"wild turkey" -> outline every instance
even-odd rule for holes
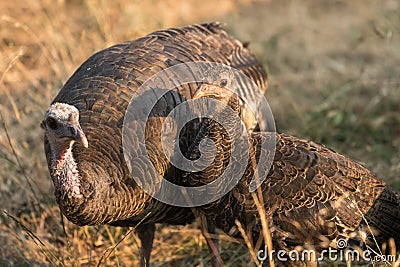
[[[116,226],[135,226],[142,243],[141,252],[141,266],[148,266],[154,233],[154,223],[183,224],[192,222],[193,215],[190,209],[171,206],[154,200],[139,187],[130,174],[123,156],[121,141],[121,128],[127,106],[137,89],[149,78],[159,71],[183,62],[202,61],[214,62],[226,64],[238,69],[252,79],[263,92],[267,88],[267,78],[265,70],[249,50],[219,27],[218,23],[212,23],[158,31],[136,40],[116,45],[94,54],[80,66],[59,92],[46,112],[41,127],[45,129],[45,139],[44,144],[49,171],[55,187],[56,199],[63,214],[72,222],[79,225],[95,225],[110,224]],[[162,152],[160,137],[161,126],[165,117],[174,107],[191,98],[197,88],[197,84],[186,84],[176,88],[174,93],[168,93],[160,100],[164,105],[159,106],[157,112],[158,117],[152,119],[147,125],[146,137],[154,147],[149,153],[149,157],[161,166],[160,173],[166,179],[178,184],[182,182],[181,171],[170,164],[166,158],[160,156]],[[196,135],[198,124],[190,124],[181,136],[181,148],[184,153]],[[249,96],[253,93],[242,83],[242,88]],[[251,120],[248,125],[254,125]]]
[[[238,96],[222,86],[233,87],[232,82],[228,86],[226,80],[232,79],[228,69],[220,70],[220,77],[203,86],[198,90],[193,99],[214,99],[225,103],[226,107],[214,109],[212,119],[206,119],[201,122],[198,136],[189,149],[187,156],[192,160],[202,157],[206,160],[211,160],[211,164],[201,172],[187,173],[185,176],[191,186],[199,186],[217,181],[216,187],[223,191],[229,183],[228,178],[234,179],[233,175],[221,181],[217,180],[227,168],[229,162],[240,166],[246,153],[250,154],[249,159],[244,162],[245,170],[234,189],[221,198],[207,205],[198,207],[197,211],[203,219],[203,228],[209,228],[213,231],[216,226],[234,238],[243,239],[243,233],[235,221],[239,222],[254,247],[263,243],[263,235],[262,223],[255,199],[261,203],[272,237],[273,249],[289,251],[299,246],[320,251],[330,246],[334,247],[339,238],[343,238],[351,243],[359,245],[365,244],[376,249],[376,242],[380,245],[392,238],[396,241],[396,248],[400,248],[400,197],[380,179],[368,169],[324,146],[311,141],[304,140],[284,134],[268,132],[257,132],[249,134],[249,144],[242,141],[240,120],[235,120],[239,113]],[[258,168],[260,179],[264,178],[258,192],[251,193],[249,189],[250,183],[259,162],[261,153],[273,160],[271,168]],[[276,141],[275,155],[271,146],[263,147],[263,141]],[[230,158],[233,145],[242,149],[240,153]],[[211,139],[214,143],[202,143],[201,150],[199,144],[205,138]],[[315,262],[295,262],[295,266],[302,264],[315,264]],[[221,125],[220,121],[225,121],[225,128]],[[215,151],[215,155],[208,151]],[[236,112],[230,112],[231,108]]]

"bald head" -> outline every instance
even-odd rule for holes
[[[222,65],[218,65],[210,68],[205,71],[203,75],[203,82],[205,83],[217,85],[231,89],[234,89],[236,85],[235,82],[235,76],[233,70],[228,66]]]
[[[79,123],[79,112],[77,108],[71,105],[63,103],[54,103],[48,108],[46,112],[43,120],[41,126],[45,131],[50,143],[54,143],[58,148],[64,144],[68,144],[72,141],[77,141],[81,143],[84,147],[88,148],[88,142],[86,137]]]
[[[217,66],[210,68],[204,72],[203,84],[198,89],[193,97],[194,99],[202,97],[210,97],[218,100],[227,104],[231,97],[235,94],[234,91],[236,88],[235,77],[233,72],[230,67],[222,65],[217,65]]]

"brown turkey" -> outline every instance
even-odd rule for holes
[[[200,186],[214,182],[226,171],[229,162],[240,165],[247,152],[249,156],[244,165],[244,172],[234,189],[221,198],[209,204],[198,207],[197,211],[202,218],[204,233],[217,227],[233,237],[243,240],[245,234],[253,246],[259,248],[271,238],[274,251],[283,250],[287,252],[296,248],[311,248],[318,252],[331,246],[335,247],[339,239],[343,239],[350,244],[364,248],[373,249],[379,253],[389,253],[380,250],[383,243],[387,244],[390,238],[394,239],[397,249],[400,248],[400,196],[373,173],[361,165],[320,144],[283,134],[268,132],[255,132],[249,134],[248,143],[241,141],[241,122],[235,119],[240,113],[238,96],[227,88],[235,87],[231,81],[227,86],[226,80],[233,79],[228,70],[220,70],[220,77],[212,79],[211,84],[203,84],[192,99],[214,99],[225,103],[225,107],[214,109],[212,120],[208,118],[201,122],[198,136],[190,148],[187,155],[192,161],[202,157],[211,159],[212,164],[200,172],[188,173],[184,175],[192,186]],[[259,179],[265,178],[256,192],[250,193],[249,186],[262,153],[271,159],[271,168],[258,168]],[[316,265],[317,261],[286,262],[285,265]],[[264,211],[270,234],[263,231],[261,215]],[[223,191],[229,182],[223,180],[214,185]],[[231,152],[234,145],[244,149],[233,157]],[[262,147],[264,141],[271,141],[277,145]],[[214,143],[200,143],[204,138],[211,139]],[[227,179],[235,179],[229,174]],[[208,151],[217,151],[215,155]],[[227,122],[222,127],[221,121]]]
[[[192,222],[194,218],[191,208],[181,208],[165,204],[152,198],[139,187],[128,170],[123,154],[121,131],[126,109],[136,90],[148,79],[159,71],[183,62],[202,61],[222,63],[234,67],[249,77],[265,92],[267,85],[267,76],[264,69],[251,52],[238,41],[229,35],[216,23],[212,23],[158,31],[136,40],[116,45],[94,54],[80,66],[59,92],[46,112],[41,127],[45,129],[45,139],[44,144],[49,171],[54,184],[56,199],[63,214],[72,222],[79,225],[97,225],[110,224],[116,226],[137,226],[136,230],[141,241],[141,266],[149,266],[149,260],[154,234],[154,223],[183,224]],[[195,83],[176,87],[175,93],[168,93],[161,99],[155,116],[148,122],[146,130],[146,139],[149,143],[149,157],[158,166],[158,170],[164,178],[176,184],[182,184],[182,171],[172,166],[162,154],[160,135],[163,118],[176,106],[192,97],[198,87]],[[185,153],[197,134],[199,124],[191,123],[185,128],[180,140],[181,149]],[[249,96],[253,93],[242,83],[243,92]],[[255,122],[247,119],[249,130]],[[144,168],[141,173],[133,174],[138,176],[145,172]]]

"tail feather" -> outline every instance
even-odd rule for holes
[[[392,237],[395,241],[397,250],[400,251],[400,195],[389,188],[387,186],[382,192],[365,216],[365,218],[368,223],[368,225],[364,222],[364,226],[368,226],[367,234],[370,232],[369,227],[371,228],[374,235],[374,238],[369,234],[369,240],[375,244],[374,239],[378,242],[379,245],[386,242]]]

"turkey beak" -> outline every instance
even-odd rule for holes
[[[201,97],[212,96],[216,96],[217,94],[212,90],[215,90],[215,85],[206,84],[202,84],[197,90],[193,96],[193,99],[196,99]]]
[[[82,129],[80,125],[79,124],[70,127],[70,131],[73,139],[80,142],[83,146],[83,147],[88,148],[88,141],[85,134]]]
[[[84,133],[82,131],[82,134],[80,138],[81,144],[86,148],[88,148],[88,141]]]

